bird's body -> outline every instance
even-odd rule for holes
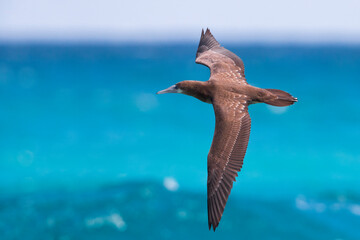
[[[204,102],[211,104],[214,98],[220,97],[227,98],[231,98],[231,96],[235,96],[242,97],[249,102],[247,103],[249,104],[265,102],[264,103],[275,101],[278,99],[278,95],[271,92],[273,90],[259,88],[246,84],[241,85],[235,84],[225,84],[221,82],[211,79],[205,82],[187,80],[189,81],[184,81],[178,84],[182,91],[182,93],[187,95],[192,96]]]
[[[248,111],[248,105],[255,103],[265,103],[276,106],[287,106],[292,104],[298,100],[284,91],[273,89],[263,89],[252,86],[247,83],[244,72],[244,65],[241,59],[231,52],[220,46],[208,29],[207,31],[202,33],[195,61],[210,68],[211,72],[210,78],[207,82],[195,81],[183,81],[157,93],[182,93],[196,98],[204,102],[212,104],[214,109],[216,122],[213,140],[208,156],[208,218],[209,228],[213,227],[214,230],[218,226],[234,181],[243,164],[243,159],[245,155],[250,134],[251,120]]]

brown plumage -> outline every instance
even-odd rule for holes
[[[234,181],[242,167],[249,139],[251,124],[251,120],[248,111],[248,105],[255,103],[266,103],[275,106],[289,106],[298,100],[288,93],[275,89],[263,89],[252,86],[247,83],[244,72],[244,65],[241,59],[233,53],[219,45],[208,28],[205,33],[202,31],[195,62],[202,64],[210,68],[211,74],[210,78],[207,82],[193,81],[183,81],[157,93],[181,93],[195,97],[204,102],[211,103],[214,109],[216,122],[213,140],[208,156],[208,178],[207,182],[208,210],[208,221],[209,229],[215,230],[219,223],[221,218]]]

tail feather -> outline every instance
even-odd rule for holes
[[[276,89],[265,89],[268,91],[273,94],[277,96],[277,99],[274,99],[270,100],[264,102],[266,103],[275,106],[288,106],[293,104],[298,101],[298,100],[288,93],[284,91]]]

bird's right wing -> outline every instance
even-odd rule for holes
[[[207,182],[208,208],[208,219],[209,229],[213,226],[214,231],[218,225],[222,216],[227,200],[238,172],[241,170],[249,139],[251,124],[251,120],[247,110],[248,100],[243,97],[245,96],[231,93],[228,97],[219,99],[213,98],[213,105],[215,113],[216,122],[213,140],[210,151],[208,155],[208,178]]]
[[[211,33],[208,28],[204,34],[204,30],[202,30],[201,37],[196,55],[195,62],[206,66],[210,68],[211,74],[211,78],[216,77],[213,79],[219,79],[222,81],[228,81],[243,84],[247,84],[244,71],[244,66],[243,62],[237,55],[230,51],[226,49],[219,44]]]

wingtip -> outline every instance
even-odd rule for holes
[[[201,36],[198,48],[197,55],[198,57],[198,54],[214,47],[220,46],[220,45],[216,40],[210,31],[209,27],[208,29],[207,27],[206,30],[202,29]],[[203,50],[199,51],[199,49],[202,45],[203,46],[206,47],[201,49]]]
[[[209,224],[209,231],[213,230],[215,233],[216,228],[215,225],[214,225],[210,223]]]
[[[213,224],[213,231],[215,232],[219,224],[218,222],[215,224]]]
[[[205,35],[209,35],[208,34],[212,35],[210,30],[211,29],[207,28],[206,29]]]
[[[211,231],[211,228],[215,233],[215,231],[217,227],[217,225],[209,222],[208,225],[209,227],[209,231]]]
[[[202,29],[201,35],[202,37],[208,35],[212,35],[210,29],[208,28],[207,27],[205,31],[203,27]]]

